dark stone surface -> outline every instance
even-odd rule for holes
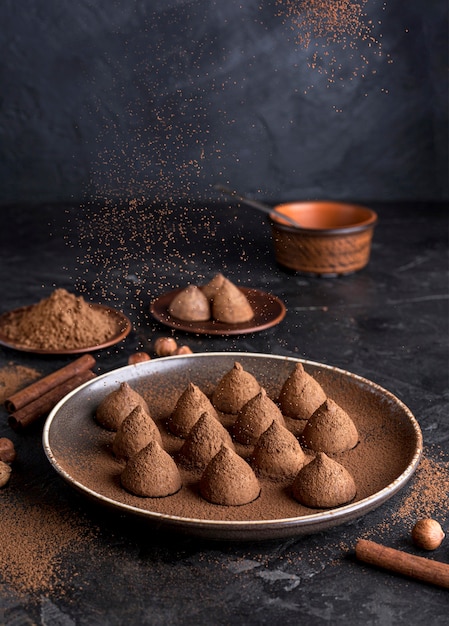
[[[30,208],[17,206],[4,209],[0,241],[1,313],[39,300],[61,286],[101,302],[109,301],[129,315],[136,329],[122,344],[94,355],[100,374],[126,364],[128,356],[139,346],[150,351],[155,338],[172,333],[147,315],[149,302],[160,293],[221,271],[237,282],[272,292],[285,302],[288,314],[281,324],[264,332],[230,338],[195,336],[175,332],[177,342],[189,344],[194,352],[227,351],[260,352],[302,357],[340,367],[378,383],[399,397],[417,417],[424,435],[424,458],[439,465],[446,478],[449,470],[448,371],[448,207],[440,205],[376,205],[379,215],[369,266],[359,273],[330,280],[286,273],[274,263],[268,225],[254,210],[226,205],[169,209],[142,206],[138,208],[37,206]],[[131,517],[111,513],[72,490],[55,473],[45,458],[41,444],[42,421],[20,434],[8,428],[6,411],[1,409],[0,436],[12,437],[19,453],[12,480],[6,488],[19,505],[37,503],[63,513],[75,523],[94,532],[95,540],[65,551],[58,566],[60,589],[19,595],[0,579],[0,621],[7,626],[22,624],[62,625],[131,624],[351,624],[442,624],[447,618],[449,592],[355,562],[353,550],[357,539],[363,536],[422,555],[410,542],[410,519],[397,516],[404,502],[417,487],[414,480],[384,505],[354,522],[304,538],[260,543],[216,543],[181,535],[170,535]],[[46,357],[0,348],[0,367],[12,363],[30,366],[46,374],[72,360],[68,357]],[[448,531],[448,513],[436,504],[433,513]],[[429,557],[449,562],[447,543]]]
[[[308,2],[185,0],[161,3],[155,0],[79,0],[75,2],[48,1],[43,4],[27,0],[0,3],[0,50],[2,61],[0,76],[0,206],[16,202],[79,202],[92,196],[125,198],[143,195],[152,200],[192,197],[209,198],[211,183],[228,182],[242,192],[258,194],[266,200],[320,198],[373,200],[448,201],[447,3],[435,0],[424,4],[419,0],[404,3],[369,0],[345,4],[362,7],[361,23],[339,23],[349,28],[336,37],[317,36],[316,27],[320,14],[303,16]],[[309,46],[303,44],[306,32],[313,33]]]

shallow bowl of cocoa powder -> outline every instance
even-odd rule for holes
[[[48,460],[59,475],[71,486],[97,502],[118,512],[142,517],[157,527],[215,540],[264,540],[299,536],[325,530],[354,520],[382,505],[408,483],[418,465],[422,451],[422,434],[416,419],[408,408],[390,392],[365,378],[335,367],[301,359],[272,355],[245,353],[206,353],[162,358],[127,366],[100,376],[67,395],[48,416],[43,433],[43,444]],[[179,493],[163,498],[143,498],[124,491],[119,478],[125,464],[115,458],[111,450],[114,434],[101,427],[94,418],[96,408],[104,397],[125,381],[146,399],[152,416],[161,432],[165,449],[174,456],[184,441],[168,433],[166,423],[179,397],[190,382],[195,383],[207,395],[211,395],[219,379],[234,366],[235,361],[254,376],[275,402],[284,382],[298,362],[320,383],[328,397],[334,399],[352,418],[359,432],[359,444],[352,450],[332,456],[353,475],[357,489],[356,497],[350,504],[331,509],[313,509],[303,506],[291,497],[290,483],[261,480],[261,494],[254,502],[237,507],[214,505],[201,498],[198,487],[200,474],[180,468],[183,484]],[[303,420],[288,420],[288,426],[296,435],[300,435]],[[238,450],[243,458],[248,458],[252,451],[243,446]],[[223,423],[230,425],[234,416],[221,415]]]

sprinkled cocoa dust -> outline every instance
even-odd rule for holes
[[[69,549],[71,552],[82,551],[88,541],[92,540],[95,535],[94,529],[76,520],[71,511],[58,510],[56,506],[43,503],[28,503],[19,501],[13,491],[13,484],[0,491],[1,523],[0,562],[0,579],[20,594],[31,593],[53,593],[62,585],[61,574],[63,570],[64,552]]]
[[[31,368],[15,364],[12,362],[0,369],[0,403],[2,406],[7,398],[31,383],[41,376],[39,372]]]

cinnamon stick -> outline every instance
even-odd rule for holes
[[[381,545],[372,541],[362,539],[357,542],[355,552],[358,559],[366,563],[371,564],[408,577],[449,589],[449,564],[444,563],[427,558],[414,555]]]
[[[39,418],[49,413],[60,400],[67,394],[75,389],[82,384],[96,377],[96,374],[90,370],[82,372],[63,382],[57,386],[51,389],[41,396],[10,415],[8,419],[8,423],[12,428],[17,429],[23,428],[34,422]]]
[[[66,366],[52,373],[33,383],[4,400],[5,407],[10,414],[17,411],[40,397],[59,385],[75,376],[92,368],[95,363],[94,357],[89,354],[85,354]]]

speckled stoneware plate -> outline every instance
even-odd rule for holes
[[[100,376],[67,395],[53,410],[46,420],[43,435],[45,453],[54,468],[68,483],[96,501],[113,508],[118,512],[141,516],[158,527],[216,540],[257,540],[293,537],[324,530],[355,519],[382,505],[407,483],[417,467],[422,451],[422,436],[418,423],[408,408],[390,392],[364,378],[337,368],[305,360],[262,354],[240,353],[209,353],[162,358],[124,367]],[[124,381],[144,396],[163,436],[167,451],[172,452],[180,440],[168,434],[165,424],[181,393],[191,381],[210,396],[219,379],[237,363],[254,375],[271,398],[276,398],[283,383],[299,361],[322,386],[326,394],[342,406],[351,416],[359,431],[359,444],[351,451],[342,454],[337,458],[352,474],[357,487],[357,495],[351,503],[332,509],[309,509],[300,505],[291,496],[288,486],[274,483],[262,482],[261,496],[252,503],[239,507],[226,507],[209,504],[202,499],[197,488],[199,477],[183,476],[183,486],[177,494],[163,498],[145,498],[134,496],[121,488],[120,475],[124,465],[115,459],[110,449],[114,434],[103,429],[94,419],[96,406]],[[276,495],[276,508],[271,500]]]
[[[120,311],[104,305],[88,303],[93,309],[106,314],[114,321],[116,328],[115,332],[108,340],[101,343],[77,348],[43,349],[21,344],[10,339],[2,330],[7,321],[14,317],[18,317],[27,312],[32,307],[23,307],[5,313],[0,316],[0,345],[12,349],[24,352],[39,354],[56,355],[79,354],[96,351],[115,345],[127,337],[133,327],[130,320]]]
[[[254,317],[248,322],[233,324],[224,323],[213,320],[197,322],[189,322],[172,317],[169,312],[169,307],[174,297],[184,289],[177,289],[162,295],[150,304],[150,311],[154,318],[163,324],[172,328],[195,334],[224,335],[238,335],[262,331],[280,323],[286,315],[286,309],[284,303],[274,295],[256,289],[240,287],[239,288],[246,296],[254,311]]]

